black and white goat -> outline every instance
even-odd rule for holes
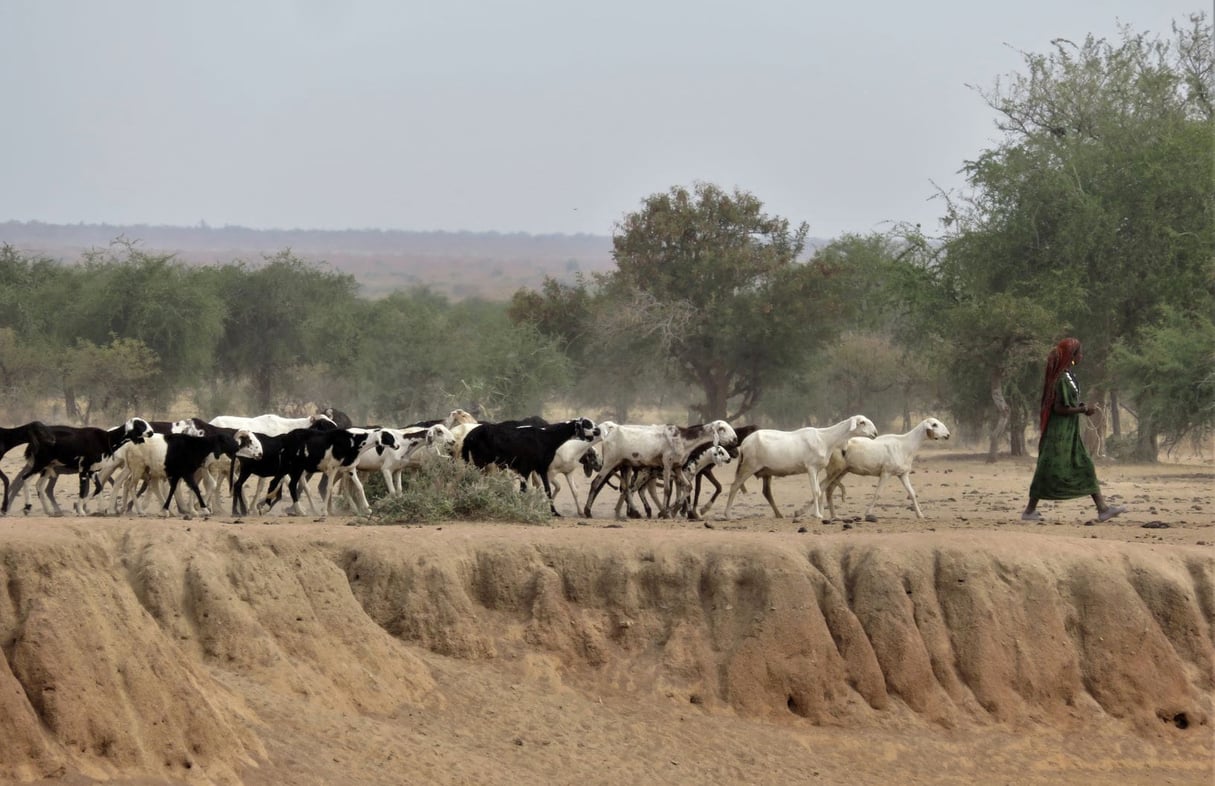
[[[575,505],[575,515],[580,515],[582,508],[574,478],[579,471],[589,479],[602,467],[602,460],[593,443],[580,439],[572,439],[561,445],[556,452],[548,472],[548,477],[554,501],[562,489],[558,476],[564,476]],[[533,473],[531,480],[532,486],[541,486],[539,477]]]
[[[107,430],[93,427],[50,426],[53,442],[28,443],[25,455],[26,463],[9,490],[7,500],[10,505],[29,478],[37,475],[36,492],[47,516],[62,516],[62,510],[54,496],[54,478],[63,473],[76,473],[80,480],[79,500],[73,506],[78,516],[86,514],[92,477],[107,457],[111,456],[122,443],[130,439],[140,439],[152,433],[152,428],[146,420],[136,417],[127,420],[123,425]]]
[[[263,453],[261,443],[252,431],[239,429],[231,433],[224,431],[205,436],[196,436],[189,434],[171,434],[164,436],[166,443],[164,467],[169,487],[160,515],[167,516],[179,482],[184,482],[197,500],[202,515],[212,514],[195,479],[209,460],[223,456],[231,460],[243,457],[260,458]]]
[[[360,512],[366,513],[369,508],[363,488],[354,467],[362,450],[375,446],[371,432],[366,430],[334,429],[323,431],[311,428],[301,428],[287,433],[281,450],[279,473],[272,482],[267,497],[267,505],[273,505],[269,498],[281,496],[281,487],[285,479],[292,498],[292,504],[286,511],[288,515],[298,516],[304,513],[299,507],[299,488],[306,475],[325,473],[322,517],[327,517],[331,510],[335,485],[339,475],[347,476],[354,486]]]
[[[716,478],[713,471],[717,464],[710,463],[697,473],[694,480],[694,487],[692,500],[693,518],[703,518],[711,508],[723,490],[723,486]],[[738,443],[725,447],[731,460],[739,458],[739,445],[760,427],[754,424],[735,428]],[[710,483],[714,488],[714,492],[708,501],[703,507],[699,507],[699,502],[702,485],[702,480]],[[740,489],[746,491],[745,485]]]
[[[592,442],[600,433],[594,422],[584,417],[542,426],[507,422],[499,423],[484,423],[467,433],[461,448],[461,458],[481,468],[494,465],[517,472],[521,477],[521,491],[526,491],[528,479],[533,472],[539,476],[554,516],[560,516],[552,502],[553,495],[548,476],[549,469],[560,446],[572,438]]]

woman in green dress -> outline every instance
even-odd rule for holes
[[[1031,483],[1028,504],[1021,516],[1024,521],[1042,521],[1042,514],[1036,510],[1039,500],[1067,500],[1090,495],[1096,505],[1099,521],[1106,521],[1124,512],[1125,507],[1109,505],[1101,494],[1093,462],[1081,439],[1079,415],[1091,416],[1097,408],[1081,401],[1077,382],[1071,369],[1082,360],[1081,344],[1076,338],[1062,339],[1048,355],[1040,411],[1041,434],[1036,470]]]

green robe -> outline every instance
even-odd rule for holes
[[[1035,472],[1030,488],[1030,497],[1035,499],[1064,500],[1097,494],[1100,490],[1092,460],[1080,437],[1080,414],[1064,415],[1051,412],[1040,447]],[[1057,399],[1063,406],[1072,407],[1078,406],[1079,392],[1064,373],[1058,380]]]

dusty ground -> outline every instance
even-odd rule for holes
[[[357,527],[348,519],[153,520],[8,516],[0,521],[0,648],[0,776],[5,782],[244,783],[487,783],[1210,784],[1215,778],[1215,506],[1212,462],[1097,467],[1107,496],[1131,509],[1113,522],[1095,525],[1091,501],[1043,502],[1041,525],[1019,522],[1033,464],[1006,458],[993,466],[972,455],[926,449],[912,478],[927,518],[917,522],[896,482],[884,486],[875,522],[860,521],[875,480],[850,477],[838,522],[773,519],[755,484],[736,501],[733,521],[722,521],[723,494],[707,522],[612,521],[610,500],[599,499],[594,520],[577,517],[566,491],[557,500],[566,517],[542,528],[473,523],[418,527]],[[805,478],[776,480],[773,493],[787,516],[807,498]]]

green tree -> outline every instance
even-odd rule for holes
[[[158,359],[153,351],[137,339],[114,337],[107,344],[99,346],[83,338],[76,346],[58,356],[58,368],[63,377],[63,389],[67,391],[68,415],[79,418],[86,426],[90,424],[95,414],[101,414],[112,420],[122,420],[130,414],[138,414],[146,404],[155,379],[160,375]]]
[[[1124,32],[1116,45],[1090,36],[1080,45],[1057,39],[1050,55],[1026,55],[1027,72],[983,95],[998,116],[1004,140],[964,167],[971,193],[950,203],[945,220],[950,232],[931,276],[944,291],[934,315],[943,347],[954,346],[954,365],[985,363],[993,408],[1001,410],[1001,400],[1036,401],[1034,376],[1018,364],[1039,365],[1051,341],[1068,332],[1084,341],[1089,396],[1110,392],[1116,413],[1117,387],[1107,368],[1112,345],[1156,320],[1167,305],[1188,313],[1209,313],[1212,303],[1211,249],[1215,244],[1212,168],[1193,164],[1211,159],[1212,121],[1208,84],[1211,71],[1210,32],[1200,16],[1186,28],[1175,27],[1173,43]],[[995,366],[1004,366],[999,378],[990,375]],[[983,340],[971,328],[982,326]]]
[[[71,273],[62,265],[48,257],[28,256],[9,244],[2,244],[0,248],[0,326],[12,328],[19,337],[26,340],[49,335],[53,327],[67,314],[60,306],[64,300],[52,301],[50,295],[58,292],[60,298],[73,290],[67,283]]]
[[[806,264],[798,260],[805,248],[807,225],[791,229],[788,220],[767,215],[759,198],[738,189],[729,194],[713,184],[699,183],[691,191],[680,186],[646,198],[641,209],[624,217],[612,239],[617,269],[609,282],[615,289],[617,333],[639,335],[669,358],[672,377],[703,392],[704,401],[694,405],[703,419],[736,418],[756,407],[767,387],[775,384],[803,357],[836,334],[847,302],[834,296],[840,290],[830,263]]]
[[[510,419],[543,413],[545,405],[568,389],[571,373],[570,363],[556,341],[544,335],[532,324],[512,324],[504,304],[472,299],[453,304],[448,321],[445,342],[446,380],[453,398],[479,408],[485,419]]]
[[[1111,367],[1125,382],[1126,390],[1136,405],[1136,414],[1142,439],[1138,443],[1136,457],[1150,460],[1156,457],[1158,438],[1163,434],[1169,451],[1189,435],[1209,438],[1215,427],[1215,325],[1209,315],[1187,314],[1167,308],[1159,322],[1145,327],[1134,337],[1115,343]]]
[[[107,250],[86,253],[81,271],[86,281],[79,291],[80,299],[75,309],[76,338],[101,344],[116,336],[136,340],[153,352],[159,360],[159,374],[149,385],[146,396],[163,404],[177,391],[211,377],[215,366],[215,353],[222,335],[226,309],[218,294],[199,271],[175,260],[171,254],[145,252],[134,242],[119,238]]]
[[[28,418],[39,410],[39,398],[60,391],[59,379],[48,366],[46,358],[53,355],[45,341],[35,342],[21,338],[15,329],[8,327],[0,327],[0,400],[11,418]]]
[[[598,275],[589,278],[579,273],[570,285],[546,276],[539,290],[521,289],[512,296],[507,315],[515,326],[532,326],[543,337],[553,342],[569,361],[572,376],[570,394],[580,402],[614,407],[617,419],[627,419],[624,414],[637,394],[640,375],[636,372],[639,364],[652,357],[652,351],[644,350],[640,356],[631,351],[645,339],[600,328],[610,325],[615,315],[610,296],[604,294],[605,277]],[[611,375],[615,382],[610,385],[604,385],[604,375]]]
[[[276,403],[289,391],[293,372],[303,365],[331,360],[336,353],[323,328],[325,310],[347,307],[356,296],[357,285],[353,276],[327,271],[294,256],[288,249],[266,258],[263,264],[250,266],[237,262],[215,270],[216,290],[228,308],[223,337],[217,352],[219,370],[228,380],[249,380],[252,386],[254,407],[260,411],[277,411]]]
[[[451,306],[446,297],[423,288],[409,291],[399,291],[366,305],[365,316],[359,329],[358,346],[336,368],[342,376],[362,381],[353,400],[357,409],[371,413],[384,422],[401,425],[419,420],[438,417],[462,403],[454,402],[447,389],[453,337],[450,332]]]
[[[911,262],[924,250],[896,232],[887,234],[843,235],[816,252],[813,260],[833,271],[841,297],[848,305],[844,333],[813,358],[805,374],[807,389],[820,389],[826,399],[819,404],[819,410],[834,421],[851,414],[865,413],[881,426],[899,414],[903,432],[911,428],[912,411],[934,406],[933,377],[923,336],[917,332],[910,305],[916,301]]]
[[[901,395],[909,385],[904,372],[909,370],[904,363],[902,353],[882,334],[871,332],[847,332],[825,350],[820,372],[827,383],[824,387],[833,392],[835,400],[828,419],[836,421],[851,414],[867,414],[878,426],[880,431],[886,431],[885,425],[896,415],[904,413],[906,407]]]

